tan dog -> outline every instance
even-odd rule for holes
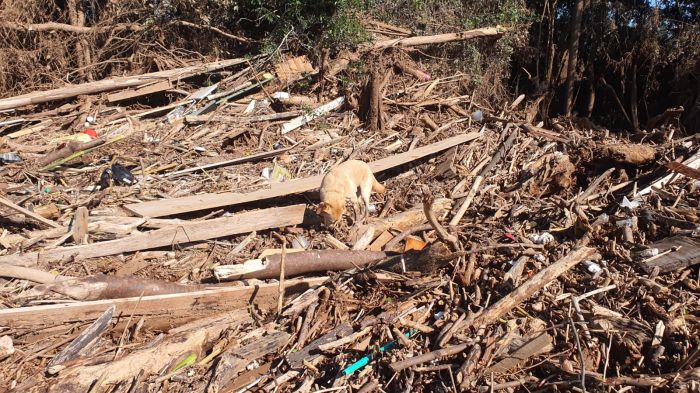
[[[364,205],[363,217],[367,218],[369,211],[370,192],[384,193],[385,187],[376,180],[369,166],[364,162],[357,160],[349,160],[333,168],[324,176],[320,190],[321,202],[316,212],[323,218],[324,224],[328,225],[337,222],[346,211],[346,198],[353,203],[357,222],[358,217],[359,197],[361,197]]]

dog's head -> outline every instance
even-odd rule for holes
[[[345,205],[341,204],[337,206],[334,206],[325,202],[321,202],[317,208],[316,213],[322,218],[324,225],[329,225],[333,224],[339,220],[345,212]]]

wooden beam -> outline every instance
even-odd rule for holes
[[[57,248],[41,252],[33,252],[0,256],[0,263],[6,263],[14,265],[31,266],[35,265],[37,261],[56,261],[66,258],[76,257],[81,258],[92,258],[163,247],[173,247],[179,244],[199,241],[255,231],[299,224],[303,222],[305,207],[304,203],[293,206],[265,209],[240,213],[235,215],[208,220],[188,222],[180,225],[137,234],[114,240],[84,245]]]
[[[18,205],[9,200],[5,198],[0,196],[0,205],[10,209],[27,216],[32,219],[50,227],[57,228],[62,228],[62,226],[55,222],[47,219]]]
[[[241,59],[232,59],[163,71],[134,76],[112,78],[76,85],[70,85],[60,88],[44,91],[38,91],[18,96],[0,99],[0,110],[13,109],[24,106],[72,98],[81,95],[94,94],[142,85],[146,83],[168,79],[181,79],[200,74],[216,71],[250,61],[250,59],[239,58]]]
[[[108,102],[112,103],[156,93],[168,90],[172,88],[171,80],[163,80],[141,85],[134,89],[131,89],[115,93],[108,95]]]
[[[306,178],[293,180],[281,183],[274,183],[268,188],[246,193],[227,192],[223,193],[210,193],[179,198],[142,202],[123,206],[128,210],[142,217],[159,217],[240,204],[311,191],[320,187],[323,175],[318,175]],[[448,149],[454,146],[477,139],[481,134],[476,132],[456,136],[436,143],[418,148],[369,163],[370,167],[375,173],[385,171]]]
[[[115,306],[113,318],[128,318],[132,313],[136,320],[143,316],[148,327],[178,326],[184,323],[221,312],[244,308],[253,303],[261,307],[270,308],[276,306],[279,289],[277,283],[248,286],[225,287],[186,293],[125,298],[17,308],[0,310],[0,326],[6,326],[15,329],[41,329],[76,322],[90,322],[100,317],[108,307]],[[327,276],[307,279],[286,280],[286,293],[300,293],[325,281]]]

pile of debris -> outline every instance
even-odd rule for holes
[[[699,238],[700,140],[668,124],[625,140],[583,119],[536,123],[539,100],[526,101],[524,96],[497,108],[472,98],[459,87],[466,74],[439,76],[404,48],[503,34],[498,28],[429,37],[406,37],[400,28],[380,25],[387,39],[314,68],[306,57],[290,57],[274,65],[269,56],[230,60],[138,76],[117,78],[0,100],[0,209],[3,213],[0,240],[0,384],[11,391],[96,392],[171,391],[388,391],[603,390],[606,385],[685,390],[697,389],[700,378]],[[314,211],[323,174],[345,159],[363,159],[386,187],[386,194],[373,196],[370,219],[324,226]],[[350,65],[374,63],[360,90],[341,84]]]

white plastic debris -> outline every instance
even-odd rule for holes
[[[291,243],[293,248],[298,249],[308,249],[309,245],[309,241],[303,235],[299,235],[294,238]]]
[[[471,115],[472,120],[479,122],[483,121],[484,115],[483,117],[483,112],[480,110],[475,110]]]
[[[590,260],[586,260],[582,263],[590,273],[595,275],[596,274],[602,271],[602,270],[601,266],[594,262]]]
[[[632,219],[622,219],[624,220],[620,220],[616,221],[616,225],[619,227],[630,227],[634,224],[633,223]]]
[[[378,209],[376,204],[370,204],[368,209],[369,213],[376,213]]]
[[[270,179],[272,171],[272,168],[267,167],[262,169],[261,175],[263,178]]]
[[[4,336],[0,337],[0,360],[8,356],[12,355],[15,351],[11,337],[6,335],[7,336]]]
[[[546,261],[546,259],[544,255],[539,253],[537,254],[536,254],[532,257],[536,260],[535,261],[542,263]]]
[[[623,196],[623,199],[621,205],[623,207],[633,210],[639,207],[640,205],[641,200],[638,198],[633,198],[631,202],[626,196]]]
[[[256,105],[256,100],[251,100],[244,111],[243,112],[244,115],[248,115],[252,113],[255,109]]]
[[[543,245],[550,243],[555,240],[553,235],[547,232],[542,232],[544,233],[536,234],[532,234],[528,237],[533,243]]]
[[[286,100],[290,98],[290,94],[287,92],[275,92],[272,96],[272,98],[279,100]]]
[[[206,148],[200,146],[196,146],[195,148],[194,146],[194,151],[200,153],[206,152]]]

